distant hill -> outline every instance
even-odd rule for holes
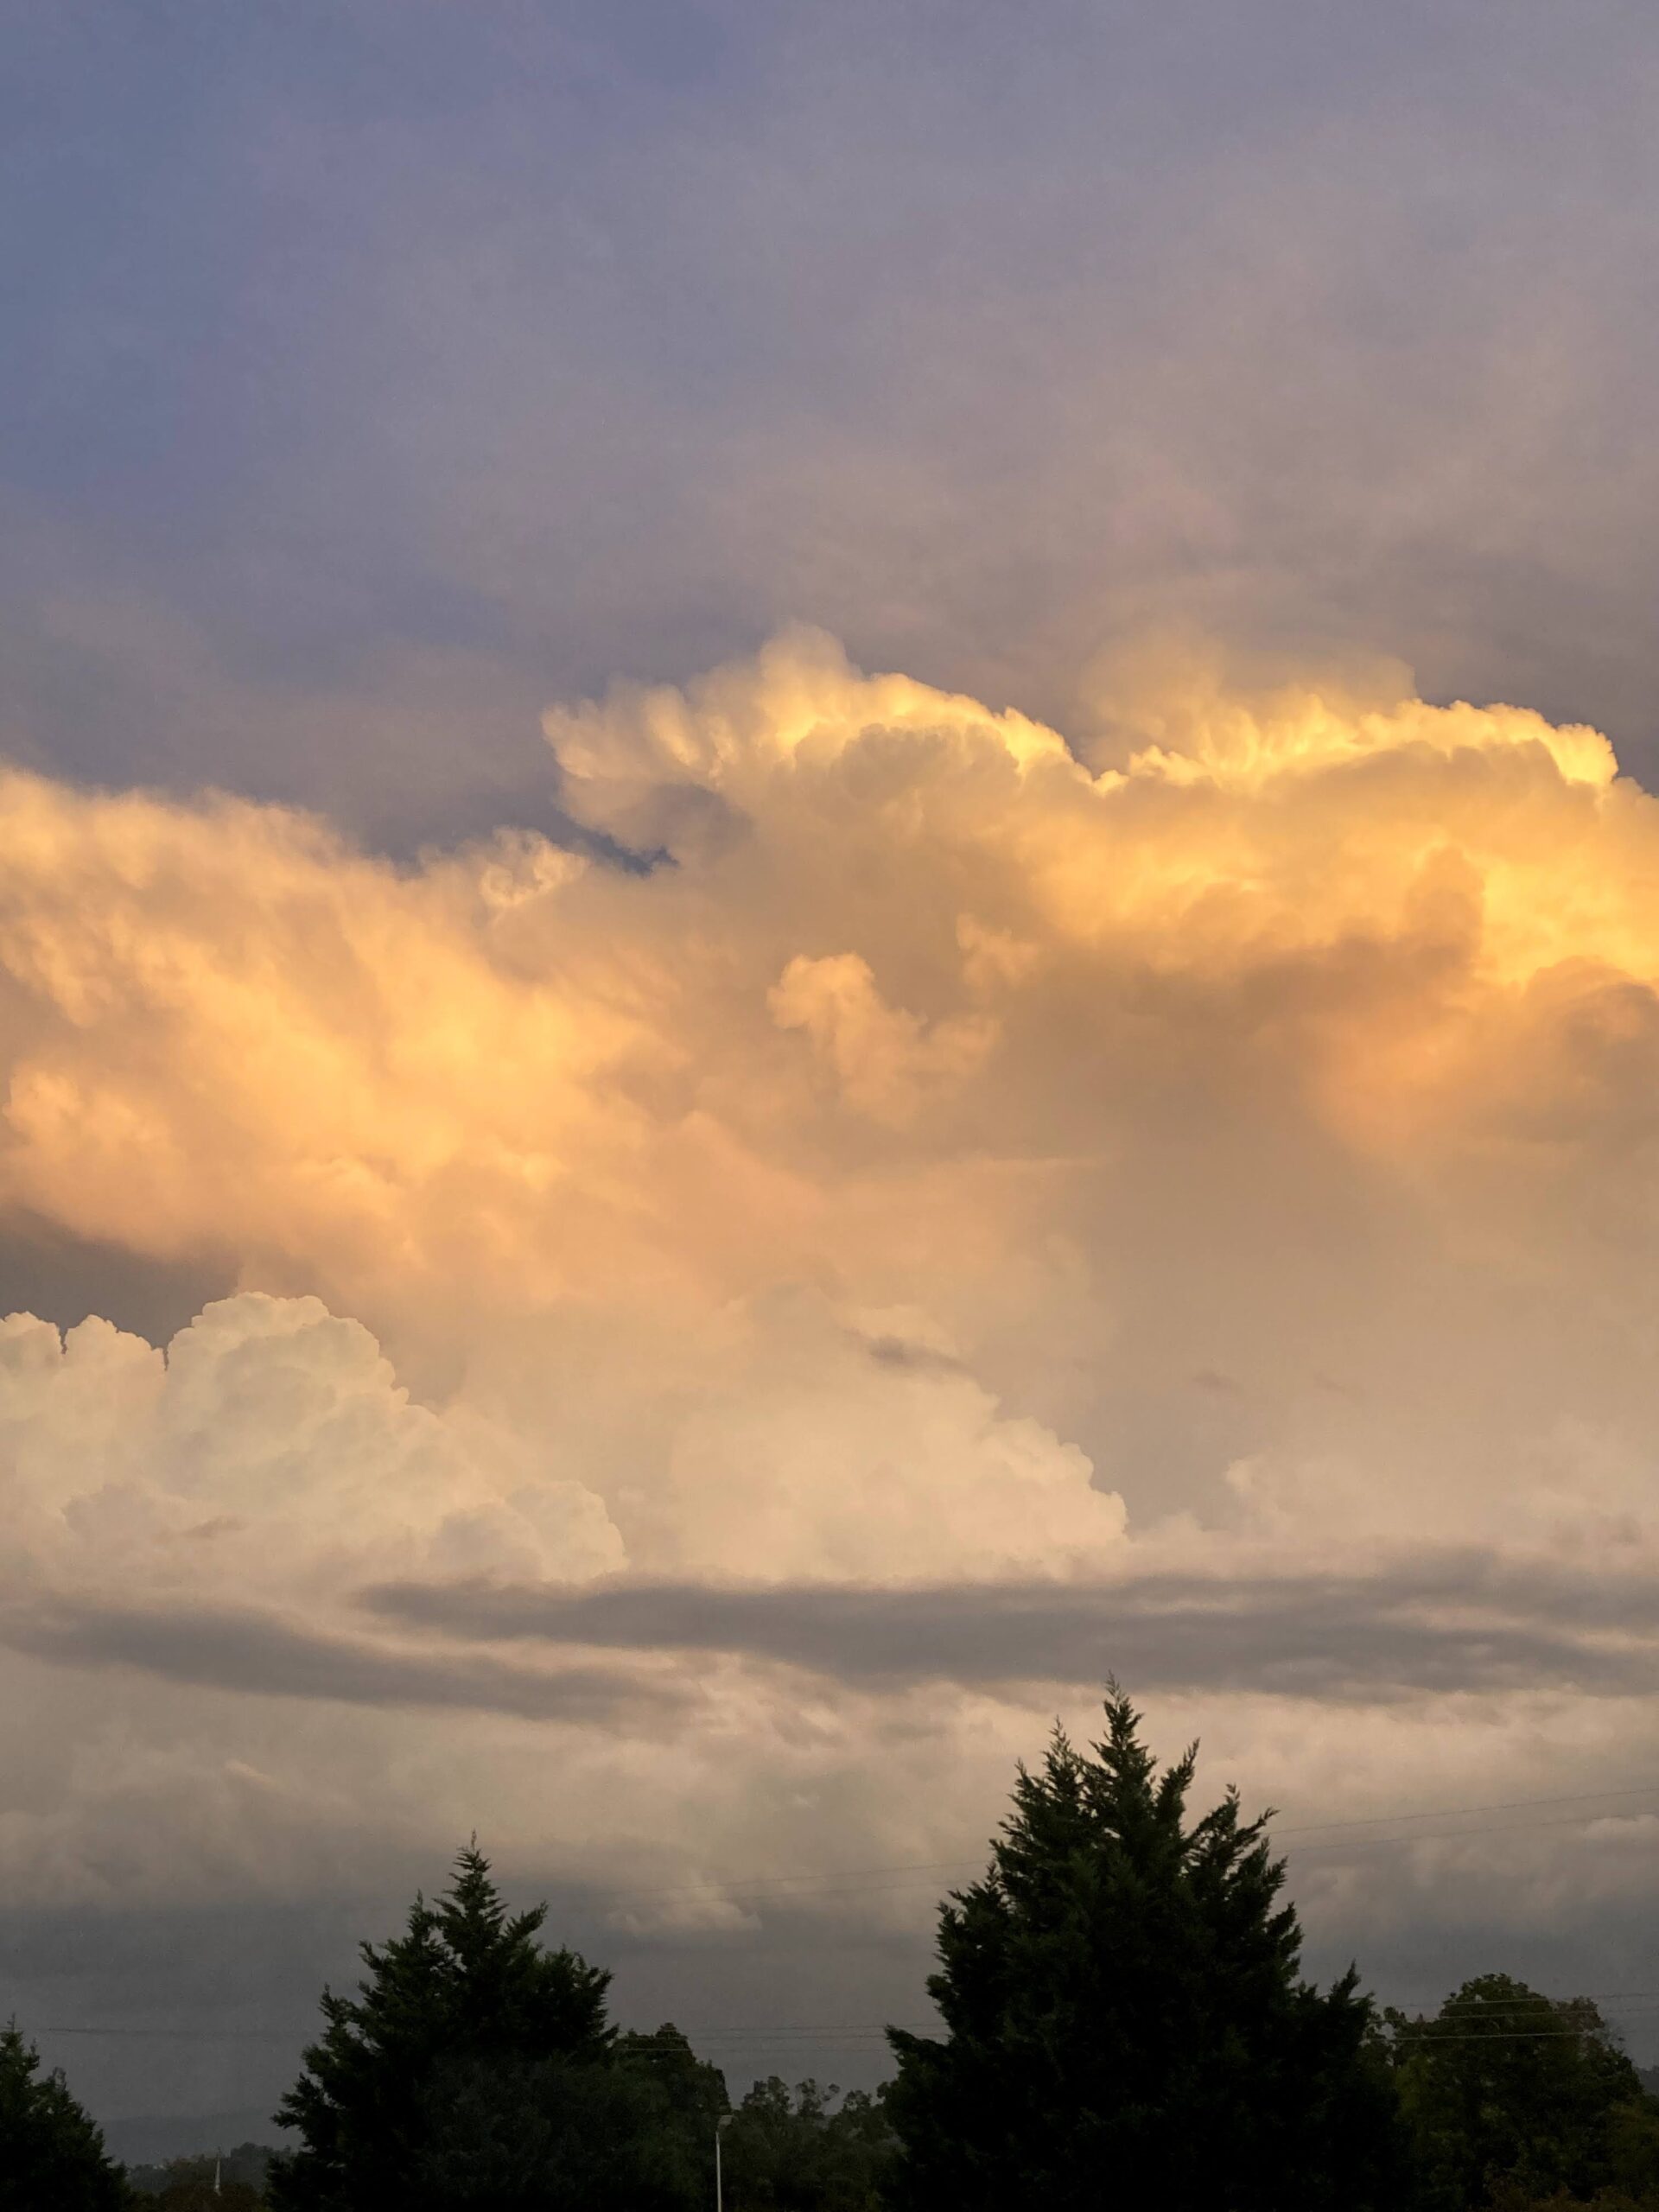
[[[1651,2094],[1659,2096],[1659,2066],[1637,2069],[1643,2088]]]
[[[210,2177],[217,2157],[220,2177],[225,2183],[245,2183],[263,2193],[272,2152],[270,2147],[249,2141],[220,2153],[189,2154],[205,2177]],[[141,2195],[157,2195],[176,2174],[176,2167],[169,2163],[130,2164],[128,2180]]]
[[[194,2115],[147,2115],[101,2122],[106,2147],[111,2157],[130,2167],[160,2164],[168,2160],[250,2144],[280,2148],[285,2133],[273,2124],[267,2109]]]

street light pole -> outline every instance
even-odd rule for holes
[[[723,2130],[729,2123],[731,2116],[728,2113],[716,2118],[715,2134],[715,2212],[723,2212],[721,2153],[721,2136]]]

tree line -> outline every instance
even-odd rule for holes
[[[253,2180],[178,2161],[146,2196],[107,2157],[96,2127],[15,2024],[0,2036],[0,2208],[59,2212],[698,2212],[715,2202],[716,2147],[728,2212],[1659,2212],[1659,2107],[1592,2002],[1553,1999],[1496,1973],[1464,1983],[1431,2018],[1376,2008],[1352,1969],[1322,1991],[1302,1976],[1300,1930],[1262,1819],[1245,1820],[1236,1791],[1197,1817],[1188,1812],[1197,1747],[1160,1773],[1130,1700],[1113,1688],[1101,1741],[1081,1750],[1057,1730],[1036,1770],[1021,1769],[985,1875],[939,1908],[934,2034],[889,2031],[894,2075],[875,2094],[766,2080],[732,2106],[723,2076],[675,2026],[623,2033],[608,2019],[608,1973],[542,1939],[545,1908],[510,1913],[474,1842],[435,1904],[417,1897],[401,1934],[361,1948],[365,1973],[353,1994],[323,1992],[321,2031],[276,2116],[295,2139]]]

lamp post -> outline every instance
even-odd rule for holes
[[[721,2153],[721,2136],[723,2130],[730,2122],[732,2116],[729,2113],[717,2116],[715,2133],[715,2212],[723,2212]]]

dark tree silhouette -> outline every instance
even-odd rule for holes
[[[207,2155],[169,2161],[164,2186],[149,2198],[144,2212],[261,2212],[265,2200],[257,2189],[247,2181],[222,2174],[220,2161]]]
[[[666,2024],[653,2033],[621,2035],[601,2062],[464,2062],[439,2074],[429,2141],[416,2167],[415,2203],[455,2212],[702,2212],[713,2199],[715,2129],[727,2103],[724,2079],[715,2068],[697,2060],[680,2031]]]
[[[544,1905],[510,1917],[475,1842],[458,1856],[453,1885],[434,1907],[417,1897],[404,1934],[382,1947],[361,1946],[368,1973],[354,1999],[323,1992],[323,2037],[306,2051],[303,2072],[276,2115],[301,2137],[301,2148],[274,2162],[269,2194],[278,2212],[408,2212],[423,2202],[438,2126],[482,2080],[543,2068],[542,2086],[551,2095],[568,2072],[604,2061],[614,2036],[605,2018],[609,1975],[565,1948],[546,1950],[536,1940],[545,1916]]]
[[[725,2135],[727,2195],[734,2212],[871,2212],[880,2202],[880,2184],[894,2145],[881,2098],[855,2090],[842,2098],[838,2088],[807,2080],[793,2090],[775,2075],[753,2085],[737,2109]]]
[[[1624,2202],[1659,2204],[1659,2101],[1647,2094],[1635,2069],[1590,1999],[1552,2000],[1509,1976],[1492,1973],[1467,1981],[1449,1997],[1433,2019],[1388,2013],[1399,2088],[1431,2212],[1483,2212],[1485,2207],[1586,2201],[1617,2190]]]
[[[942,2039],[891,2031],[899,2069],[887,2106],[901,2145],[892,2194],[910,2212],[1001,2212],[1011,2203],[1072,2212],[1158,2205],[1165,2212],[1359,2212],[1401,2202],[1402,2139],[1386,2063],[1352,1970],[1324,1995],[1299,1978],[1300,1932],[1259,1821],[1243,1821],[1236,1793],[1192,1822],[1185,1815],[1197,1747],[1159,1777],[1132,1705],[1114,1686],[1106,1705],[1107,1736],[1086,1755],[1057,1729],[1039,1773],[1020,1769],[1013,1806],[984,1878],[940,1910],[938,1970],[928,1985],[945,2024]]]
[[[122,2171],[105,2155],[101,2133],[70,2093],[60,2070],[41,2074],[37,2050],[27,2042],[14,2020],[0,2031],[0,2205],[62,2212],[117,2212],[130,2202]]]

